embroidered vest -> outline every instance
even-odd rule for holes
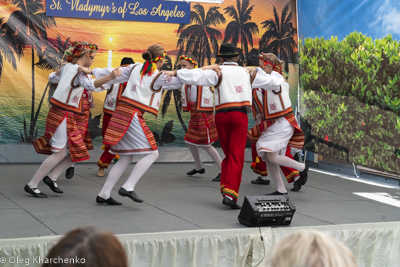
[[[196,110],[199,111],[213,111],[213,92],[209,86],[197,86],[197,95]],[[183,85],[182,90],[182,103],[183,111],[190,111],[190,107],[189,102],[190,101],[188,91],[189,90],[189,85]]]
[[[293,112],[292,111],[291,102],[289,95],[289,84],[285,82],[280,86],[279,91],[275,90],[262,90],[262,94],[258,94],[257,90],[253,90],[253,99],[255,103],[253,105],[253,115],[257,108],[261,112],[263,120],[269,120],[281,117]]]
[[[157,69],[151,76],[145,75],[141,81],[140,72],[143,64],[139,64],[132,68],[129,80],[128,79],[127,85],[120,99],[120,101],[127,103],[143,111],[146,111],[156,116],[161,103],[161,97],[162,87],[157,90],[152,88],[152,82],[154,78],[159,72]]]
[[[252,89],[251,84],[255,77],[251,77],[244,68],[236,65],[221,65],[221,76],[215,90],[215,107],[216,111],[226,108],[243,107],[251,107],[252,103]]]
[[[78,64],[67,63],[63,68],[63,71],[61,76],[57,87],[50,101],[51,104],[66,110],[78,113],[82,113],[82,96],[84,89],[82,86],[78,85],[79,86],[74,86],[73,81],[77,77],[78,73]]]
[[[103,108],[103,112],[107,114],[112,115],[116,108],[118,100],[119,100],[124,90],[125,86],[124,84],[113,84],[110,89],[111,90],[108,90],[105,98]]]

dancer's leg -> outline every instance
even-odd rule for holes
[[[49,156],[46,160],[44,160],[37,171],[28,184],[29,188],[37,188],[38,185],[41,180],[65,157],[67,149],[65,145],[61,150],[57,152],[53,152],[53,154]]]
[[[222,161],[217,150],[212,146],[208,146],[210,147],[203,147],[203,148],[210,156],[214,161],[218,167],[220,172],[221,172],[221,161]]]
[[[277,152],[272,152],[270,153],[266,153],[265,160],[266,163],[268,167],[269,177],[270,175],[275,182],[277,187],[277,191],[281,193],[287,193],[287,191],[285,187],[280,173],[279,167],[280,166],[268,159],[273,158],[279,153]]]
[[[134,191],[135,186],[136,184],[143,175],[149,168],[157,159],[159,154],[158,155],[158,150],[157,153],[153,153],[145,155],[145,156],[136,163],[130,175],[124,185],[122,186],[125,190],[130,191]]]
[[[277,165],[289,167],[297,170],[300,172],[304,170],[305,168],[305,163],[300,163],[284,155],[278,155],[278,152],[274,152],[270,153],[267,153],[267,157],[268,161],[272,163]],[[270,170],[269,166],[268,164],[268,169]]]
[[[190,144],[186,143],[186,144],[189,148],[191,152],[195,162],[195,170],[200,170],[204,168],[201,161],[200,156],[199,150],[197,146]]]
[[[125,170],[132,161],[133,157],[133,155],[121,155],[118,161],[111,169],[109,173],[106,181],[101,191],[98,195],[104,199],[109,199],[110,197],[111,191]]]
[[[57,164],[55,168],[47,175],[51,180],[56,181],[60,174],[67,170],[70,167],[74,165],[74,164],[72,161],[71,155],[68,153],[61,162]]]

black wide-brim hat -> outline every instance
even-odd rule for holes
[[[238,54],[236,47],[233,43],[222,43],[219,51],[218,56],[229,56],[227,57],[233,56],[237,56]]]

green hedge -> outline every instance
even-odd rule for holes
[[[389,36],[382,39],[373,41],[370,37],[354,32],[338,43],[336,37],[329,40],[321,38],[303,40],[300,51],[300,80],[303,91],[301,112],[302,116],[302,126],[306,135],[306,149],[335,158],[386,171],[400,173],[400,96],[399,92],[400,82],[400,44]]]
[[[310,90],[319,91],[346,96],[353,96],[361,102],[377,106],[400,115],[400,45],[398,41],[392,39],[390,35],[384,38],[373,41],[371,38],[357,32],[353,32],[346,37],[343,41],[338,42],[336,37],[332,37],[329,41],[322,38],[311,39],[309,38],[305,39],[300,49],[301,71],[300,80],[305,90]]]

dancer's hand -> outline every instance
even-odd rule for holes
[[[244,68],[248,74],[249,73],[251,75],[255,72],[257,72],[257,69],[254,67],[244,67]]]
[[[109,76],[109,80],[112,80],[121,75],[122,73],[121,69],[119,67],[114,69],[113,70],[108,76]]]
[[[92,72],[89,68],[81,66],[78,67],[78,72],[81,73],[79,72],[84,72],[86,74],[92,74]]]
[[[175,77],[177,76],[177,71],[175,70],[173,71],[161,71],[164,73],[162,74],[168,77],[172,76]]]
[[[220,65],[216,64],[211,65],[205,66],[200,69],[204,70],[213,70],[219,75],[221,70]]]

